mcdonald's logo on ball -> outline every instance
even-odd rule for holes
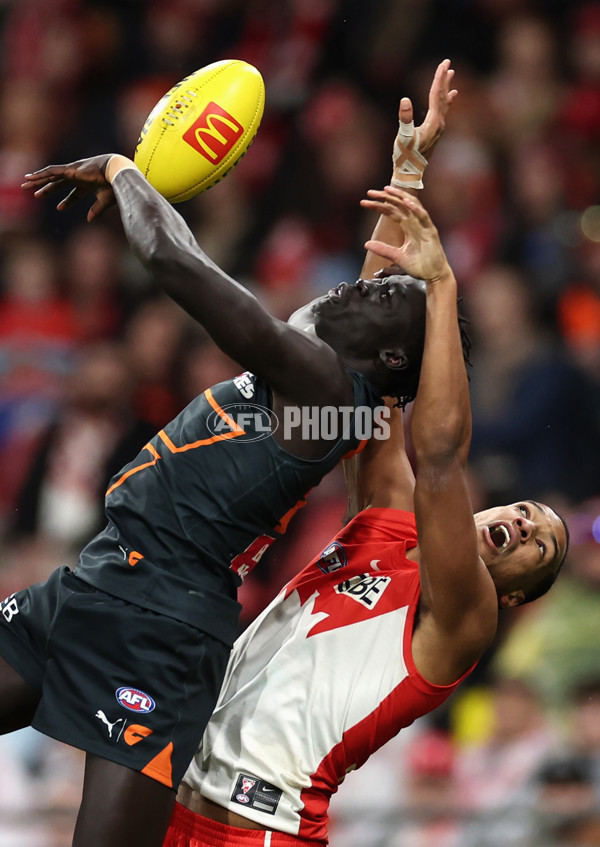
[[[151,185],[172,203],[184,201],[213,186],[227,174],[243,157],[258,131],[265,104],[265,89],[261,74],[255,67],[243,61],[232,59],[214,63],[196,71],[177,84],[162,97],[150,113],[142,128],[134,156],[134,161]]]

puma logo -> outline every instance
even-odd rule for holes
[[[115,722],[111,723],[107,718],[105,714],[102,710],[98,710],[95,715],[95,717],[101,720],[107,727],[109,738],[112,738],[113,729],[117,724],[122,722],[125,719],[121,718],[117,719]]]

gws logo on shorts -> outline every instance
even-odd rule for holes
[[[363,574],[352,577],[335,586],[335,591],[339,594],[344,594],[359,602],[369,609],[374,607],[391,581],[391,577],[378,576],[374,576],[367,574]]]
[[[323,552],[316,564],[322,572],[326,574],[333,572],[347,565],[347,555],[342,545],[338,542],[332,542]]]
[[[115,692],[115,696],[118,702],[124,707],[131,711],[139,713],[149,713],[155,709],[155,702],[149,695],[139,689],[128,687],[121,687]]]

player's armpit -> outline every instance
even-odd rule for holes
[[[349,467],[346,476],[346,480],[350,507],[356,512],[368,507],[383,507],[413,511],[414,473],[405,449],[403,411],[397,406],[395,398],[385,398],[387,417],[383,418],[381,427],[369,441],[364,450],[353,459],[355,463],[353,468]]]

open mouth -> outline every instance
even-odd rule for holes
[[[503,524],[499,524],[488,528],[488,532],[490,540],[494,548],[499,552],[505,550],[508,546],[511,540],[511,536],[507,527]]]
[[[341,302],[344,298],[348,291],[349,286],[346,282],[342,282],[334,288],[330,289],[328,293],[329,299],[335,302]]]

